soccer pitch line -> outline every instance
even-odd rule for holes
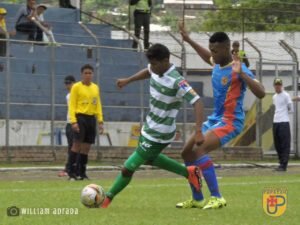
[[[220,187],[225,186],[245,186],[261,184],[270,184],[274,185],[281,184],[285,184],[300,183],[300,179],[293,179],[295,180],[291,180],[271,181],[260,181],[254,182],[256,181],[246,182],[226,182],[222,183],[222,181],[219,185]],[[6,189],[1,187],[0,192],[34,192],[39,191],[39,192],[43,191],[44,192],[57,191],[61,192],[62,191],[68,191],[73,190],[80,191],[82,187],[65,187],[63,188],[12,188]],[[184,182],[181,184],[146,184],[148,185],[140,184],[128,185],[127,188],[142,188],[149,189],[163,187],[186,187],[188,183]],[[104,188],[108,188],[108,186],[103,186]],[[98,183],[96,182],[91,182],[94,183]]]

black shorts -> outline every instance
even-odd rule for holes
[[[96,131],[96,120],[95,116],[86,115],[82,114],[77,114],[76,116],[78,125],[79,127],[79,133],[77,132],[73,132],[73,136],[75,141],[78,141],[84,143],[93,144],[95,143]]]

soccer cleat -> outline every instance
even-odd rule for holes
[[[86,175],[81,175],[83,176],[79,176],[78,175],[77,180],[86,180],[84,179],[89,180],[91,179]]]
[[[199,167],[195,166],[188,166],[187,168],[188,172],[189,176],[188,174],[188,179],[189,183],[193,185],[196,190],[196,191],[200,192],[202,186],[201,171]]]
[[[192,199],[179,203],[176,204],[176,208],[186,208],[184,209],[191,208],[198,208],[202,209],[205,206],[206,202],[205,200],[199,201],[193,200],[195,199]]]
[[[204,210],[207,209],[216,209],[224,207],[227,205],[226,200],[222,197],[218,198],[220,197],[211,196],[208,202],[203,208]]]
[[[110,204],[112,200],[109,198],[107,196],[101,206],[101,208],[108,208],[108,207]]]
[[[287,169],[282,167],[277,167],[279,168],[275,168],[274,171],[279,172],[286,172]]]
[[[74,181],[78,180],[76,175],[74,174],[69,174],[69,176],[68,180],[73,181]]]

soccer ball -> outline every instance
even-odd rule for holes
[[[99,208],[105,199],[105,194],[104,189],[100,186],[96,184],[90,184],[86,186],[85,186],[82,191],[81,194],[81,203],[87,207],[90,208]]]

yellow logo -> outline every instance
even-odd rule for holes
[[[221,82],[224,87],[228,82],[228,78],[224,76],[223,78],[222,76]]]
[[[263,208],[265,213],[270,216],[274,217],[278,217],[284,214],[286,210],[287,206],[287,189],[285,188],[265,188],[263,192]]]

